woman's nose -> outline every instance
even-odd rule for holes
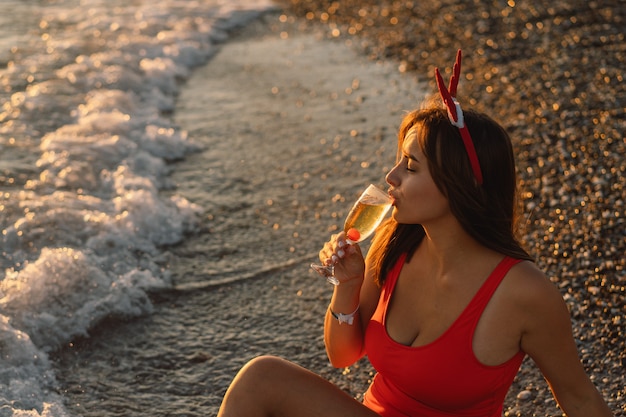
[[[399,182],[397,174],[398,164],[396,164],[387,174],[385,178],[387,183],[392,186],[396,187],[399,183]]]

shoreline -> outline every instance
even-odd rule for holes
[[[168,271],[173,275],[175,289],[150,294],[155,309],[149,316],[129,321],[110,319],[91,331],[89,336],[54,354],[56,366],[71,413],[85,417],[103,417],[103,410],[132,410],[133,416],[215,415],[228,386],[241,366],[258,354],[275,354],[313,370],[358,396],[371,376],[365,361],[347,370],[330,368],[324,352],[322,333],[324,315],[332,290],[327,282],[309,268],[322,244],[338,225],[367,183],[384,183],[384,175],[394,162],[397,128],[404,111],[418,104],[424,93],[414,79],[397,73],[393,65],[370,62],[342,43],[324,41],[317,32],[302,32],[288,22],[280,22],[279,14],[271,13],[245,27],[225,43],[207,65],[197,69],[181,90],[174,119],[203,149],[173,167],[171,178],[176,188],[166,192],[180,195],[203,208],[197,230],[180,244],[169,249]]]

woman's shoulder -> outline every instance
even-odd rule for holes
[[[508,276],[514,285],[519,285],[525,287],[534,287],[536,286],[541,287],[545,286],[554,287],[554,284],[540,268],[534,262],[526,260],[521,260],[513,266],[509,271]]]
[[[517,308],[529,316],[539,316],[555,309],[561,310],[565,304],[562,296],[558,288],[536,264],[530,261],[523,260],[512,267],[501,284],[501,288],[513,306]]]
[[[519,296],[529,295],[540,296],[545,293],[553,294],[555,291],[558,293],[556,286],[538,266],[533,262],[526,260],[521,260],[512,267],[507,274],[503,284]]]

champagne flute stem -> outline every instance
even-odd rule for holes
[[[340,282],[334,275],[331,275],[326,277],[328,282],[336,286],[337,286],[341,283]]]
[[[331,266],[324,265],[310,264],[310,267],[318,273],[326,278],[328,282],[336,286],[340,284],[339,280],[334,276],[334,266],[330,265]]]

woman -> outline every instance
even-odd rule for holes
[[[570,315],[559,292],[534,264],[514,236],[515,226],[516,186],[514,156],[508,134],[486,115],[461,110],[455,97],[460,68],[460,53],[449,90],[444,87],[437,70],[440,91],[447,109],[433,107],[410,112],[400,125],[397,163],[386,177],[393,202],[392,218],[379,228],[365,260],[358,245],[349,245],[343,232],[332,237],[318,254],[323,263],[333,263],[340,284],[335,287],[325,319],[324,332],[327,354],[334,367],[347,367],[366,355],[378,372],[361,403],[322,378],[294,364],[275,357],[258,357],[243,367],[228,390],[218,416],[227,417],[264,416],[387,416],[462,416],[493,417],[502,416],[503,401],[525,355],[529,355],[541,369],[562,409],[571,417],[607,417],[613,415],[581,366],[571,331]]]

